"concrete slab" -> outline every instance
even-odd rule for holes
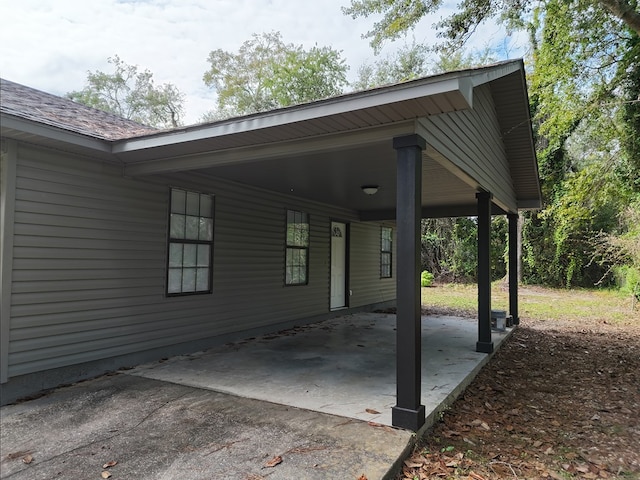
[[[100,478],[104,463],[118,461],[110,470],[113,479],[123,478],[175,480],[226,479],[250,480],[307,479],[358,479],[363,473],[368,480],[393,478],[394,466],[402,461],[416,437],[410,432],[389,427],[391,407],[395,404],[395,316],[382,314],[357,314],[224,346],[203,352],[140,366],[128,372],[110,375],[55,390],[42,398],[0,408],[0,477],[15,480],[36,480],[53,478]],[[430,420],[470,381],[489,356],[474,351],[477,334],[476,321],[450,317],[424,317],[423,322],[423,400]],[[492,334],[497,348],[510,331]],[[269,469],[265,464],[278,455],[283,462]],[[21,461],[27,455],[34,457],[31,463]]]
[[[341,317],[275,334],[223,346],[190,355],[174,357],[164,362],[142,365],[128,372],[129,374],[212,390],[345,417],[391,425],[391,410],[396,400],[395,315],[376,313],[361,313]],[[445,407],[447,400],[464,388],[488,358],[486,354],[475,352],[477,337],[477,321],[464,318],[426,315],[422,320],[422,399],[427,415]],[[496,350],[508,332],[492,334]]]
[[[134,376],[118,374],[104,377],[61,388],[41,398],[1,408],[0,478],[15,480],[48,480],[52,478],[99,479],[103,471],[110,471],[112,479],[173,480],[227,479],[231,480],[356,479],[363,474],[370,480],[382,479],[409,445],[412,433],[385,427],[372,427],[366,423],[335,416]],[[282,463],[271,468],[264,466],[276,456],[282,456]],[[33,460],[28,465],[21,460],[29,454]],[[118,463],[104,470],[103,465],[113,460]]]

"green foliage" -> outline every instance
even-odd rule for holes
[[[593,240],[601,232],[614,232],[618,225],[618,213],[622,210],[628,199],[618,178],[610,171],[603,171],[600,163],[594,163],[575,173],[570,174],[561,185],[562,195],[557,197],[549,207],[542,212],[530,213],[523,232],[523,264],[524,279],[529,283],[542,283],[553,286],[592,286],[596,284],[610,284],[614,278],[608,275],[613,260],[604,256],[597,261],[593,261],[599,255],[597,246]]]
[[[433,53],[426,45],[418,44],[414,42],[410,44],[405,44],[394,53],[378,60],[372,64],[365,63],[358,70],[358,78],[351,86],[357,91],[389,84],[407,81],[429,75],[468,68],[485,64],[494,60],[489,50],[476,53],[468,53],[461,49],[451,53],[440,53],[434,60]]]
[[[531,29],[531,20],[532,10],[538,7],[538,3],[531,0],[463,0],[453,12],[435,25],[438,35],[445,40],[441,48],[450,51],[454,51],[467,41],[481,24],[493,17],[507,27],[508,31],[519,29]],[[426,15],[445,10],[446,4],[441,0],[350,0],[350,6],[342,8],[343,13],[354,18],[374,16],[381,17],[363,37],[368,38],[375,51],[379,52],[384,42],[397,39],[414,29]],[[609,16],[623,22],[631,30],[640,34],[640,13],[635,0],[571,0],[565,3],[569,13],[574,12],[575,16],[584,18],[585,24],[591,21],[595,24],[600,19],[591,17],[589,7],[608,12]],[[544,8],[546,2],[541,4]]]
[[[72,100],[143,124],[161,128],[168,128],[180,126],[184,112],[183,104],[185,96],[172,84],[154,85],[153,75],[149,70],[139,71],[137,66],[127,64],[116,55],[107,59],[116,69],[112,74],[99,71],[87,73],[87,84],[82,90],[69,92],[66,96]]]
[[[311,101],[340,94],[347,83],[346,76],[347,67],[339,52],[327,47],[314,47],[307,51],[300,46],[284,43],[279,32],[254,34],[251,39],[244,42],[236,54],[219,49],[210,52],[208,59],[210,67],[203,76],[204,83],[217,92],[218,111],[214,116],[218,118],[271,110],[277,108]]]
[[[433,274],[428,271],[425,270],[421,272],[421,287],[428,287],[432,285],[434,276],[433,275]]]
[[[411,80],[417,78],[427,75],[429,71],[428,64],[429,60],[427,47],[414,42],[410,45],[405,45],[392,55],[380,59],[376,62],[372,64],[365,63],[358,70],[358,78],[351,86],[356,90],[363,90],[379,86]]]
[[[435,47],[449,54],[456,51],[487,18],[494,18],[511,29],[522,29],[529,33],[531,44],[530,72],[528,81],[545,211],[526,214],[523,232],[523,277],[525,281],[557,286],[579,286],[606,285],[612,281],[611,269],[616,265],[632,265],[631,256],[619,254],[629,236],[616,220],[632,194],[640,190],[640,15],[637,0],[548,0],[544,2],[488,0],[464,0],[455,11],[435,26],[444,42]],[[442,0],[351,0],[351,6],[342,10],[353,18],[374,15],[382,17],[366,35],[376,50],[386,40],[393,40],[413,29],[426,14],[441,11]],[[471,227],[458,222],[448,241],[457,246],[444,257],[452,259],[447,266],[455,275],[472,276],[473,257]],[[423,231],[423,244],[436,245],[447,237],[431,231]],[[439,255],[426,264],[444,263]],[[602,247],[596,239],[607,238],[607,248]]]

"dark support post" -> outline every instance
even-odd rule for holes
[[[508,244],[509,256],[508,262],[509,282],[509,312],[512,318],[514,326],[519,324],[518,307],[518,222],[519,218],[518,214],[508,214]]]
[[[396,344],[397,382],[397,403],[392,410],[392,425],[416,431],[425,423],[425,407],[421,403],[421,309],[420,286],[420,235],[422,176],[422,151],[426,146],[425,140],[417,134],[393,138],[393,146],[397,153],[397,210],[396,214],[397,234],[396,242],[397,246],[397,321]]]
[[[476,194],[478,210],[478,297],[478,331],[479,335],[476,347],[476,351],[485,353],[489,353],[493,352],[493,343],[491,339],[491,286],[490,253],[491,215],[491,203],[492,195],[488,192],[481,191]]]

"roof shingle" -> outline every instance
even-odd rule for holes
[[[71,100],[53,95],[0,78],[0,111],[5,114],[46,124],[55,127],[96,138],[112,141],[158,132],[157,129],[102,111],[77,103]]]

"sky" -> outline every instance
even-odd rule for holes
[[[255,33],[279,31],[285,43],[301,44],[305,48],[329,46],[339,51],[350,67],[348,78],[355,81],[359,65],[375,62],[374,52],[362,35],[372,28],[376,17],[354,19],[342,13],[341,6],[349,6],[349,0],[0,0],[0,77],[60,96],[70,91],[83,89],[89,71],[113,72],[107,58],[117,55],[126,63],[150,70],[156,84],[173,83],[185,96],[185,124],[196,123],[203,114],[215,108],[215,93],[203,84],[202,77],[209,66],[207,59],[209,52],[218,48],[234,52]],[[525,42],[522,38],[505,38],[505,31],[492,23],[481,28],[474,38],[470,48],[492,48],[499,59],[522,57]],[[380,55],[388,55],[405,43],[433,43],[437,40],[432,27],[441,15],[423,20],[407,39],[386,44]]]

